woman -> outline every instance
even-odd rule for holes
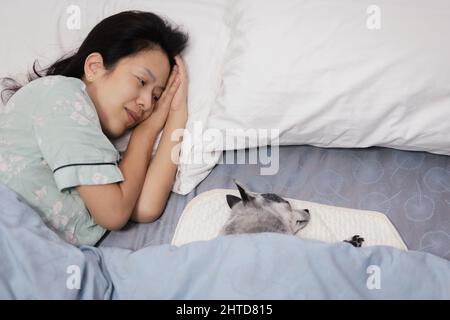
[[[46,70],[45,76],[40,75],[33,66],[37,79],[29,78],[29,84],[10,86],[5,89],[14,93],[0,113],[0,180],[24,198],[40,215],[45,222],[64,239],[76,245],[95,245],[107,230],[120,230],[130,218],[138,222],[152,222],[161,215],[174,181],[177,165],[171,159],[171,151],[181,141],[171,141],[171,132],[184,128],[187,120],[187,77],[185,67],[179,56],[187,44],[187,35],[175,29],[155,14],[137,11],[125,11],[107,18],[93,28],[75,54],[56,62]],[[134,128],[124,158],[119,162],[119,154],[109,140],[119,137],[129,128]],[[155,155],[151,160],[153,145],[161,129],[163,133]]]

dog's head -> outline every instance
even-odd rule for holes
[[[292,208],[289,202],[276,194],[272,193],[255,193],[247,190],[239,183],[235,180],[233,180],[239,191],[241,198],[230,194],[226,195],[226,199],[229,206],[232,210],[240,213],[241,214],[255,214],[253,213],[273,215],[278,218],[280,221],[290,233],[295,234],[306,226],[310,219],[310,214],[308,209],[299,210]]]

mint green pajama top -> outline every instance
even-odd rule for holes
[[[32,81],[23,87],[13,95],[6,105],[0,107],[0,181],[16,192],[32,207],[36,210],[48,227],[65,240],[75,245],[95,245],[106,230],[95,222],[75,187],[81,185],[97,185],[115,183],[124,180],[118,165],[120,154],[102,131],[95,107],[87,93],[84,82],[76,78],[61,76],[46,76]]]

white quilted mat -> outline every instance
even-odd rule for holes
[[[378,212],[337,207],[293,199],[287,198],[293,208],[310,210],[311,218],[307,226],[298,233],[299,237],[318,240],[331,243],[343,241],[354,235],[359,235],[365,239],[363,246],[384,245],[406,250],[407,248],[394,226],[384,214]],[[194,241],[209,240],[218,236],[220,230],[227,220],[231,211],[226,201],[226,194],[231,194],[239,196],[239,191],[232,189],[215,189],[199,195],[190,201],[184,210],[177,225],[171,244],[179,246]]]

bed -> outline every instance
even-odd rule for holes
[[[324,149],[310,146],[287,146],[280,150],[282,171],[276,176],[259,177],[257,165],[219,164],[202,183],[186,196],[172,193],[162,217],[153,224],[129,224],[122,231],[109,233],[99,246],[76,248],[66,243],[44,225],[36,213],[13,192],[0,184],[0,249],[2,253],[0,284],[0,298],[9,299],[275,299],[450,299],[450,269],[448,236],[448,186],[441,175],[432,176],[435,170],[448,173],[449,163],[448,157],[423,153],[380,148],[361,150]],[[307,199],[335,205],[384,211],[395,226],[408,247],[406,251],[387,246],[370,246],[355,248],[343,242],[331,244],[293,236],[271,233],[223,236],[207,241],[197,241],[179,246],[172,245],[171,241],[180,215],[187,203],[200,193],[220,187],[231,188],[233,176],[244,180],[257,191],[271,191],[297,199]],[[424,211],[405,212],[409,201],[418,201],[417,196],[435,203],[433,212]],[[370,165],[359,167],[360,159],[365,159]],[[415,184],[413,188],[404,188],[407,184]],[[367,194],[373,194],[374,198],[367,199]]]
[[[170,244],[180,216],[187,204],[196,196],[209,190],[220,188],[235,188],[233,178],[244,182],[256,192],[273,192],[288,198],[306,200],[335,206],[376,211],[385,213],[399,232],[409,249],[432,253],[446,259],[450,259],[450,215],[448,214],[450,206],[450,158],[446,156],[376,147],[365,149],[350,149],[322,148],[310,146],[282,146],[280,150],[280,171],[275,175],[259,176],[260,164],[218,164],[205,179],[191,192],[184,197],[172,192],[162,217],[151,225],[129,223],[123,230],[111,233],[102,241],[101,246],[126,248],[135,250],[149,245]],[[227,152],[237,158],[239,153],[249,158],[249,153],[257,153],[256,149]]]
[[[0,21],[12,27],[0,29],[0,35],[11,47],[1,54],[0,74],[24,76],[36,57],[44,65],[54,61],[67,51],[76,47],[93,25],[107,15],[130,9],[153,11],[180,25],[190,33],[191,44],[184,55],[190,76],[188,134],[181,148],[181,160],[173,190],[161,217],[152,224],[129,223],[120,231],[109,232],[96,247],[74,247],[59,239],[21,198],[4,185],[0,185],[0,298],[15,299],[333,299],[450,299],[450,96],[450,45],[444,40],[450,37],[449,2],[444,0],[421,1],[381,0],[375,5],[351,0],[333,1],[188,0],[68,1],[47,0],[31,5],[22,0],[1,4]],[[256,192],[275,193],[284,197],[340,207],[381,212],[388,217],[407,247],[407,251],[385,246],[366,246],[355,248],[343,242],[330,243],[271,233],[223,236],[178,246],[171,244],[183,210],[196,196],[215,189],[235,189],[233,179],[237,179]],[[26,35],[35,24],[41,24],[43,33],[32,37],[26,42],[8,31]],[[10,12],[18,11],[22,4],[34,9],[21,13],[27,23],[19,24]],[[267,173],[267,161],[249,161],[265,153],[276,165],[276,170]],[[124,152],[130,133],[114,142],[119,151]],[[34,12],[45,12],[48,16],[44,21]]]

